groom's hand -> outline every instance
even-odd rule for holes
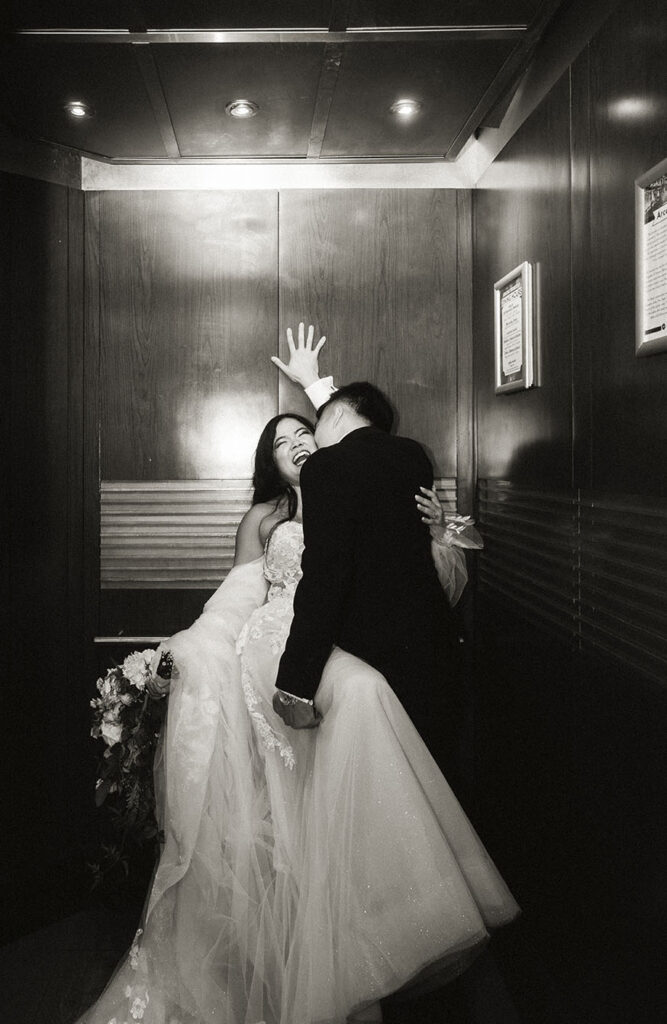
[[[301,701],[277,689],[272,702],[274,711],[289,727],[296,729],[310,729],[318,727],[323,717],[313,705]]]
[[[307,338],[305,338],[305,331],[303,321],[298,327],[298,342],[295,347],[291,328],[287,328],[286,334],[290,357],[289,363],[285,364],[276,356],[270,357],[275,365],[293,381],[305,388],[309,386],[319,379],[319,370],[318,355],[326,340],[323,335],[313,349],[314,331],[314,325],[309,325]]]
[[[152,699],[160,699],[165,697],[169,694],[171,686],[171,676],[173,669],[173,658],[161,643],[153,655],[150,667],[150,675],[146,683],[146,691]]]

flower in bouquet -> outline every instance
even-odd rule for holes
[[[102,863],[92,865],[95,884],[118,865],[128,874],[130,852],[151,843],[157,847],[159,837],[156,819],[152,768],[155,751],[164,715],[165,702],[151,700],[146,690],[154,650],[149,649],[130,653],[120,665],[116,665],[96,682],[98,696],[91,700],[92,718],[91,737],[104,741],[105,749],[100,760],[95,799],[98,807],[108,801],[113,827],[119,834],[119,841],[103,846]]]

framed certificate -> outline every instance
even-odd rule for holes
[[[635,218],[636,328],[636,356],[648,355],[667,350],[667,158],[635,181]]]
[[[500,394],[529,388],[535,384],[535,361],[533,274],[531,264],[524,262],[494,284],[495,370],[495,392]]]

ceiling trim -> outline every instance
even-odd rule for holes
[[[164,146],[166,156],[172,158],[180,158],[181,154],[157,67],[149,45],[137,43],[133,47],[133,53],[144,83],[146,90]]]
[[[343,58],[344,48],[342,44],[329,42],[325,46],[313,111],[309,141],[306,155],[308,159],[316,159],[320,157],[324,142],[330,112]],[[329,24],[328,28],[329,32],[345,32],[349,17],[350,0],[332,0]]]
[[[84,191],[141,190],[228,190],[357,189],[470,188],[472,183],[457,165],[440,160],[432,162],[358,163],[270,163],[187,163],[122,164],[99,161],[83,156],[81,163],[81,186]]]
[[[0,124],[0,172],[6,172],[79,190],[81,186],[81,162],[79,154],[60,146],[15,135],[7,126]]]
[[[561,4],[561,0],[543,0],[539,14],[521,40],[512,50],[485,92],[450,145],[445,155],[447,160],[455,160],[459,155],[471,136],[483,122],[486,116],[511,89],[528,65],[538,42],[549,22]]]
[[[347,44],[377,42],[389,43],[422,41],[435,42],[466,38],[494,40],[523,37],[527,28],[527,24],[508,24],[504,25],[466,25],[405,27],[381,29],[374,28],[333,31],[326,29],[301,29],[295,30],[273,29],[249,30],[206,29],[148,30],[144,32],[112,29],[21,29],[13,34],[17,37],[61,42],[115,44],[147,43],[156,44],[218,44],[262,43],[287,44],[292,43]]]
[[[319,158],[322,150],[331,107],[338,79],[344,51],[343,45],[338,44],[326,44],[313,112],[307,155],[309,159]]]
[[[483,177],[495,159],[589,42],[615,8],[617,0],[590,0],[585,4],[568,5],[557,11],[547,32],[532,51],[530,64],[523,74],[498,128],[483,126],[475,138],[471,137],[461,152],[456,164],[466,179],[474,183],[474,187],[484,187]]]

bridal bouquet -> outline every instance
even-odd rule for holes
[[[165,709],[165,702],[152,700],[146,690],[154,650],[149,649],[128,655],[122,664],[109,669],[104,677],[97,680],[98,696],[90,702],[93,713],[91,736],[104,742],[105,748],[99,763],[96,787],[96,803],[99,808],[107,800],[113,827],[119,836],[117,841],[103,844],[101,863],[91,865],[95,886],[116,867],[121,867],[126,876],[129,872],[129,856],[132,850],[144,849],[148,843],[157,850],[160,838],[155,815],[155,797],[153,783],[153,760]]]

